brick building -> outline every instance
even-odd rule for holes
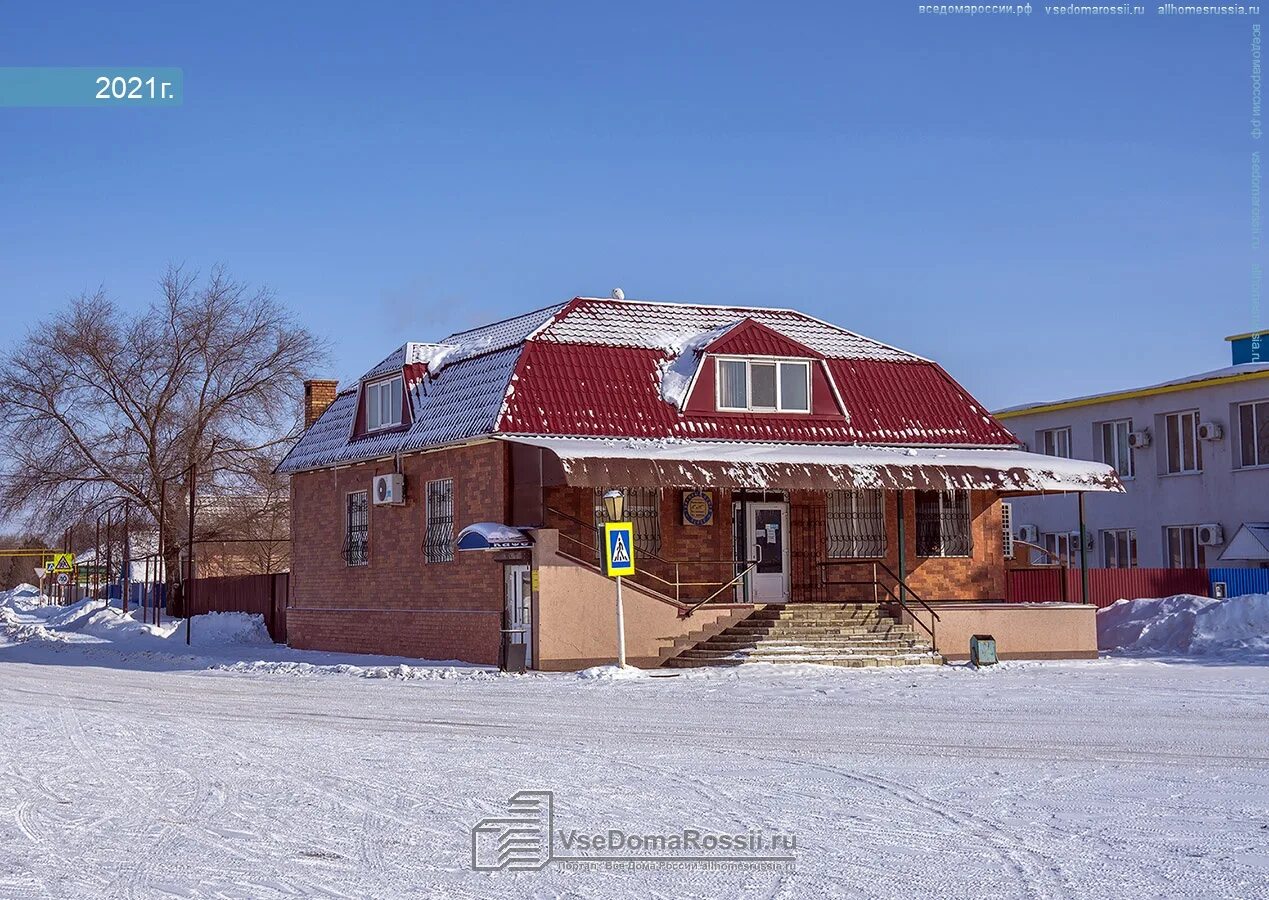
[[[638,575],[627,582],[627,646],[635,664],[658,665],[779,604],[874,604],[927,631],[935,646],[984,623],[1016,634],[1012,656],[1087,655],[1090,619],[1080,613],[1001,619],[1005,580],[1001,496],[1036,492],[1120,490],[1112,469],[1102,464],[1032,455],[937,364],[791,310],[578,298],[430,343],[406,343],[345,390],[319,380],[305,385],[307,430],[279,469],[291,476],[293,537],[289,640],[295,646],[499,664],[515,647],[533,668],[568,669],[612,660],[614,652],[612,586],[597,570],[596,528],[603,523],[602,493],[620,488],[635,529]],[[965,655],[951,644],[937,647],[946,656]]]

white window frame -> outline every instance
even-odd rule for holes
[[[715,378],[716,410],[722,412],[776,412],[794,414],[810,414],[813,406],[811,368],[812,360],[776,357],[756,357],[716,356],[715,361]],[[745,364],[746,406],[724,406],[722,391],[722,365],[725,362]],[[784,366],[800,366],[805,373],[806,395],[807,400],[805,409],[786,408],[784,404],[781,373]],[[774,407],[753,405],[753,380],[752,369],[754,364],[767,365],[775,365],[775,383],[776,403]]]
[[[371,432],[402,425],[404,413],[403,379],[401,375],[395,375],[390,377],[370,382],[365,385],[366,431]],[[395,398],[396,419],[392,421],[384,421],[382,409],[385,393],[389,399]]]
[[[1243,453],[1246,441],[1242,419],[1244,407],[1251,409],[1253,431],[1256,431],[1258,414],[1269,419],[1269,399],[1251,401],[1238,403],[1235,418],[1238,423],[1238,468],[1242,469],[1263,468],[1269,467],[1269,451],[1262,455],[1259,451],[1258,440],[1258,434],[1252,434],[1252,445],[1255,458],[1253,462],[1248,462],[1244,457]],[[1258,413],[1259,409],[1263,409],[1263,413]]]
[[[1072,568],[1079,566],[1079,533],[1064,532],[1044,532],[1039,535],[1038,545],[1043,548],[1043,551],[1032,549],[1032,564]]]
[[[1168,568],[1201,568],[1205,566],[1205,547],[1199,542],[1198,535],[1199,525],[1167,525],[1163,527],[1164,558]],[[1194,553],[1193,565],[1174,566],[1171,550],[1171,543],[1174,531],[1182,545],[1181,549],[1184,554],[1184,546],[1183,535],[1188,532],[1191,536]]]
[[[1163,475],[1184,475],[1197,474],[1203,472],[1202,447],[1198,435],[1198,428],[1200,421],[1200,413],[1196,408],[1163,414],[1162,445],[1164,460]],[[1177,423],[1178,444],[1177,449],[1180,457],[1174,469],[1168,433],[1169,423],[1175,419]],[[1187,432],[1192,443],[1194,464],[1194,468],[1184,468],[1184,443],[1187,431],[1183,428],[1186,417],[1191,421]]]
[[[1097,440],[1100,452],[1103,457],[1102,461],[1116,469],[1116,474],[1123,480],[1135,479],[1135,462],[1133,452],[1128,442],[1133,429],[1131,418],[1100,422],[1097,426]],[[1106,429],[1111,429],[1112,456],[1124,458],[1127,462],[1127,471],[1119,471],[1116,458],[1106,459]]]
[[[1000,505],[1003,559],[1011,560],[1015,558],[1015,538],[1013,531],[1012,501],[1002,501]]]
[[[1072,458],[1072,436],[1070,426],[1064,426],[1037,430],[1036,436],[1037,450],[1041,454],[1059,458]],[[1065,453],[1060,452],[1061,448],[1059,438],[1065,438]],[[1051,436],[1054,452],[1049,452],[1047,445]]]
[[[1113,528],[1100,531],[1100,539],[1104,568],[1137,568],[1139,564],[1139,550],[1135,528]],[[1125,539],[1129,549],[1129,558],[1126,565],[1119,557],[1118,544],[1121,537]],[[1108,540],[1114,540],[1115,551],[1113,559]]]

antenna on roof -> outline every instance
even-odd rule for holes
[[[618,287],[613,289],[612,294],[612,298],[615,300],[622,301],[626,298],[622,289]]]

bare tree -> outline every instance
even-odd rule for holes
[[[0,433],[7,446],[0,497],[10,511],[21,510],[29,524],[50,534],[72,524],[105,498],[129,498],[163,527],[169,581],[176,575],[185,541],[185,498],[190,470],[197,471],[198,491],[251,491],[251,481],[268,470],[300,429],[300,393],[303,374],[326,360],[326,345],[298,323],[267,288],[249,288],[218,266],[206,279],[172,266],[158,282],[160,296],[144,312],[128,313],[100,291],[74,299],[67,309],[36,327],[0,361]],[[160,485],[167,479],[167,510],[159,510]]]

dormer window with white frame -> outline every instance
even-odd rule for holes
[[[716,357],[716,410],[727,412],[778,412],[809,413],[811,408],[810,399],[810,361],[743,357]]]
[[[369,383],[365,388],[366,431],[374,431],[401,425],[402,422],[403,378],[400,375]]]

